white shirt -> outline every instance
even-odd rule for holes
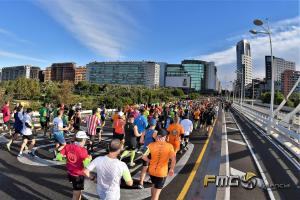
[[[21,131],[23,135],[32,135],[32,129],[27,127],[25,124],[26,123],[28,123],[31,127],[32,125],[32,121],[30,116],[29,116],[26,112],[23,116],[22,122],[23,120],[23,126],[22,131]]]
[[[63,128],[63,120],[61,118],[57,117],[55,119],[54,117],[53,124],[53,133],[57,133],[62,132],[58,129],[60,128]]]
[[[184,119],[179,123],[183,126],[184,130],[184,135],[186,136],[190,135],[190,134],[192,131],[193,124],[191,120],[187,119]]]
[[[123,162],[117,159],[113,159],[108,157],[109,156],[99,156],[91,162],[87,169],[92,172],[95,168],[97,172],[97,192],[101,200],[119,200],[120,198],[120,182],[123,175],[126,170],[129,172],[127,165]]]

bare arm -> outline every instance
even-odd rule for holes
[[[136,137],[140,137],[142,134],[141,132],[141,135],[138,131],[138,129],[136,125],[134,127],[134,134]]]

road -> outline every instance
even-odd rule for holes
[[[225,111],[220,109],[215,125],[207,138],[202,131],[197,130],[192,133],[189,149],[177,158],[177,164],[174,177],[169,177],[161,195],[161,200],[179,199],[234,199],[297,199],[300,195],[300,172],[299,161],[289,159],[288,153],[259,128],[242,116],[235,110]],[[12,151],[8,152],[4,146],[8,136],[1,134],[0,139],[0,193],[1,199],[54,199],[59,200],[70,199],[72,195],[72,188],[66,177],[66,171],[64,165],[53,160],[53,141],[38,135],[37,148],[35,152],[37,158],[24,157],[20,159],[16,157],[20,144],[20,140],[12,147]],[[243,176],[247,172],[251,172],[256,175],[255,180],[256,186],[253,190],[249,186],[229,187],[218,187],[212,182],[205,188],[203,182],[205,175],[234,175]],[[145,189],[129,188],[121,185],[121,199],[150,199],[150,182],[148,177]],[[105,128],[103,140],[97,147],[97,152],[93,157],[106,154],[105,147],[112,137],[111,128]],[[95,184],[86,181],[84,195],[85,199],[96,199]],[[137,165],[130,169],[136,184],[139,176],[141,165],[141,154],[137,154],[135,160]],[[266,189],[265,184],[276,185],[281,188]],[[68,136],[67,142],[71,140],[72,136]],[[125,158],[126,163],[130,162]]]

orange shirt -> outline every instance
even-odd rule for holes
[[[200,119],[200,111],[198,110],[194,112],[194,119],[198,119],[196,120]]]
[[[151,157],[149,165],[149,174],[153,176],[160,177],[166,177],[168,174],[168,165],[169,159],[176,155],[175,154],[175,153],[172,145],[166,142],[162,141],[155,141],[157,142],[150,143],[148,146],[148,155],[150,152],[151,156]]]
[[[115,123],[119,118],[118,113],[116,113],[112,116],[113,124],[113,128],[115,128]]]
[[[184,129],[182,125],[178,123],[176,124],[174,123],[172,124],[167,128],[168,134],[169,132],[168,137],[168,142],[172,144],[176,144],[180,143],[181,139],[180,137],[183,133],[184,135]]]

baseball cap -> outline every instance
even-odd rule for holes
[[[119,113],[118,111],[118,116],[122,117],[124,114],[121,110]]]
[[[88,137],[84,131],[78,131],[76,134],[76,138],[81,139],[88,139]]]
[[[159,130],[157,135],[163,137],[165,137],[167,135],[167,131],[163,129]]]
[[[155,124],[157,123],[156,119],[151,119],[149,123],[151,126],[157,125]]]

